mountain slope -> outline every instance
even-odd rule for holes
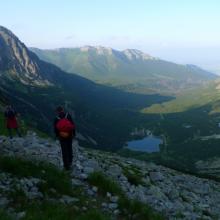
[[[59,66],[62,69],[73,74],[75,72],[80,75],[92,80],[103,83],[112,85],[128,91],[144,93],[155,92],[170,92],[174,93],[180,91],[203,84],[210,80],[216,79],[218,76],[192,65],[180,65],[152,57],[140,51],[132,49],[128,49],[123,51],[118,51],[110,48],[85,46],[80,48],[64,48],[53,50],[42,50],[35,48],[31,48],[41,59]]]
[[[161,162],[169,166],[190,171],[200,172],[208,174],[214,174],[219,177],[220,139],[220,90],[219,79],[214,82],[211,82],[206,86],[186,92],[178,96],[173,100],[159,104],[155,104],[142,110],[142,113],[151,117],[159,116],[158,121],[158,133],[162,133],[166,139],[165,143],[161,148]]]
[[[39,67],[38,63],[38,59],[36,55],[27,49],[23,43],[19,41],[19,40],[12,32],[5,28],[1,26],[0,27],[0,71],[3,72],[8,72],[7,78],[8,77],[10,77],[18,79],[21,82],[25,84],[43,85],[47,85],[48,83],[41,68]]]
[[[0,175],[1,179],[0,184],[1,189],[0,194],[1,198],[0,209],[0,215],[2,207],[7,213],[13,211],[13,219],[17,219],[18,214],[24,216],[24,220],[33,219],[41,219],[48,220],[54,219],[99,220],[125,220],[130,219],[134,220],[191,219],[219,219],[220,201],[220,193],[219,191],[220,183],[209,179],[200,178],[147,162],[121,157],[115,154],[79,147],[75,141],[74,146],[74,150],[77,161],[74,165],[70,175],[68,173],[61,171],[59,148],[58,144],[53,141],[39,138],[34,134],[29,133],[26,137],[19,139],[14,139],[11,144],[6,137],[0,137]],[[95,214],[87,216],[91,209]],[[155,213],[155,211],[163,214],[162,216]],[[104,218],[105,214],[110,218]],[[84,214],[84,218],[80,217]]]
[[[102,141],[102,145],[111,149],[113,145],[116,148],[122,145],[122,139],[124,142],[129,134],[130,128],[134,120],[132,117],[137,114],[137,110],[158,102],[170,99],[170,97],[164,97],[157,95],[140,95],[132,94],[109,87],[100,85],[74,74],[67,74],[57,67],[53,65],[40,60],[34,53],[29,51],[26,47],[15,35],[5,28],[1,27],[0,38],[0,46],[1,50],[0,57],[1,62],[0,75],[0,91],[8,97],[12,103],[14,103],[20,112],[25,115],[27,120],[32,126],[36,126],[44,131],[52,131],[54,112],[57,105],[64,105],[67,109],[75,114],[75,118],[77,125],[78,131],[84,135],[83,141],[88,142],[92,139],[94,144],[98,147]]]
[[[153,113],[153,114],[157,113],[161,114],[170,113],[183,112],[188,110],[193,109],[199,108],[206,105],[210,105],[211,106],[210,113],[219,112],[219,108],[220,96],[220,91],[219,80],[215,80],[215,81],[208,83],[207,85],[193,90],[187,91],[178,96],[174,99],[170,101],[159,104],[155,104],[142,110],[143,112],[148,113]]]

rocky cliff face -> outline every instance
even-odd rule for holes
[[[99,171],[110,177],[119,184],[123,191],[131,200],[136,199],[144,204],[149,204],[155,211],[162,213],[167,219],[220,219],[220,191],[219,193],[220,183],[211,180],[198,178],[194,176],[184,174],[165,167],[132,159],[123,158],[111,153],[104,152],[82,148],[75,141],[74,146],[74,165],[71,173],[72,183],[74,187],[81,186],[85,195],[92,197],[94,201],[98,201],[98,196],[99,188],[92,186],[87,179],[91,173]],[[52,141],[40,138],[35,135],[30,133],[25,138],[15,138],[11,141],[4,137],[0,137],[0,149],[1,155],[17,156],[34,161],[46,161],[56,165],[59,169],[62,165],[60,150],[58,144]],[[41,179],[30,178],[22,179],[17,178],[18,186],[24,190],[28,198],[40,199],[44,198],[38,183],[42,181]],[[102,212],[108,212],[112,217],[112,219],[119,219],[121,212],[119,202],[119,197],[107,192],[105,199],[100,203]],[[11,186],[14,177],[7,173],[0,172],[1,179],[0,182],[0,207],[10,207],[10,198],[6,196]],[[78,198],[62,195],[57,199],[65,204],[77,204]],[[17,215],[25,215],[25,211],[21,213],[17,213]]]
[[[26,47],[12,32],[5,28],[1,26],[0,27],[0,71],[2,72],[6,72],[9,74],[6,76],[20,80],[22,83],[27,84],[41,85],[48,84],[48,83],[43,77],[41,73],[41,70],[38,64],[39,60],[35,54],[29,51]]]

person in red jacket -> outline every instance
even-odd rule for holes
[[[5,113],[6,122],[6,126],[8,130],[9,136],[12,140],[13,135],[12,134],[12,129],[15,129],[16,132],[19,137],[21,137],[21,135],[18,128],[17,115],[17,113],[14,108],[10,105],[8,106],[7,107]]]
[[[57,138],[59,139],[61,147],[64,167],[66,170],[70,170],[70,169],[72,165],[73,155],[72,145],[73,139],[75,136],[75,125],[70,114],[69,113],[64,111],[63,107],[59,106],[56,110],[57,114],[57,116],[54,121],[54,131]]]

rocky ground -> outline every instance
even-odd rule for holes
[[[103,173],[118,183],[125,194],[131,199],[136,199],[151,206],[155,210],[163,214],[168,219],[187,219],[191,220],[196,219],[220,219],[220,183],[210,180],[184,174],[165,167],[129,158],[124,158],[115,154],[79,147],[76,140],[73,145],[74,151],[74,165],[70,174],[73,187],[79,187],[87,197],[88,195],[95,204],[99,189],[97,186],[92,186],[88,181],[88,177],[93,173],[98,171]],[[0,154],[12,157],[17,156],[36,162],[43,161],[49,162],[62,169],[61,153],[58,143],[51,140],[43,139],[38,137],[33,133],[29,133],[25,138],[15,138],[11,140],[3,136],[0,137]],[[17,219],[21,219],[27,214],[23,211],[15,213],[14,209],[9,207],[10,201],[9,192],[14,188],[22,190],[29,199],[41,199],[45,196],[39,188],[39,183],[45,182],[42,179],[33,177],[18,177],[6,172],[1,172],[0,168],[0,208],[8,207],[8,212],[14,213]],[[103,211],[110,213],[113,219],[117,219],[121,211],[118,206],[118,196],[107,191],[105,199],[99,201]],[[77,204],[79,198],[67,195],[61,193],[57,199],[64,204]],[[87,210],[86,206],[79,207],[75,206],[78,209]],[[55,193],[54,189],[50,189],[51,193]]]
[[[197,169],[199,173],[204,174],[208,174],[214,176],[218,178],[220,178],[220,158],[218,157],[214,157],[208,160],[204,161],[201,160],[196,162],[196,164],[195,164]]]

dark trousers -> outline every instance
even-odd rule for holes
[[[72,138],[70,139],[60,139],[60,143],[62,152],[62,156],[64,165],[64,168],[67,170],[69,170],[72,164],[73,157],[72,144],[72,140],[73,142]]]
[[[21,137],[21,135],[18,129],[19,128],[8,128],[7,127],[9,136],[12,140],[13,135],[12,134],[12,129],[14,129],[19,137]]]

